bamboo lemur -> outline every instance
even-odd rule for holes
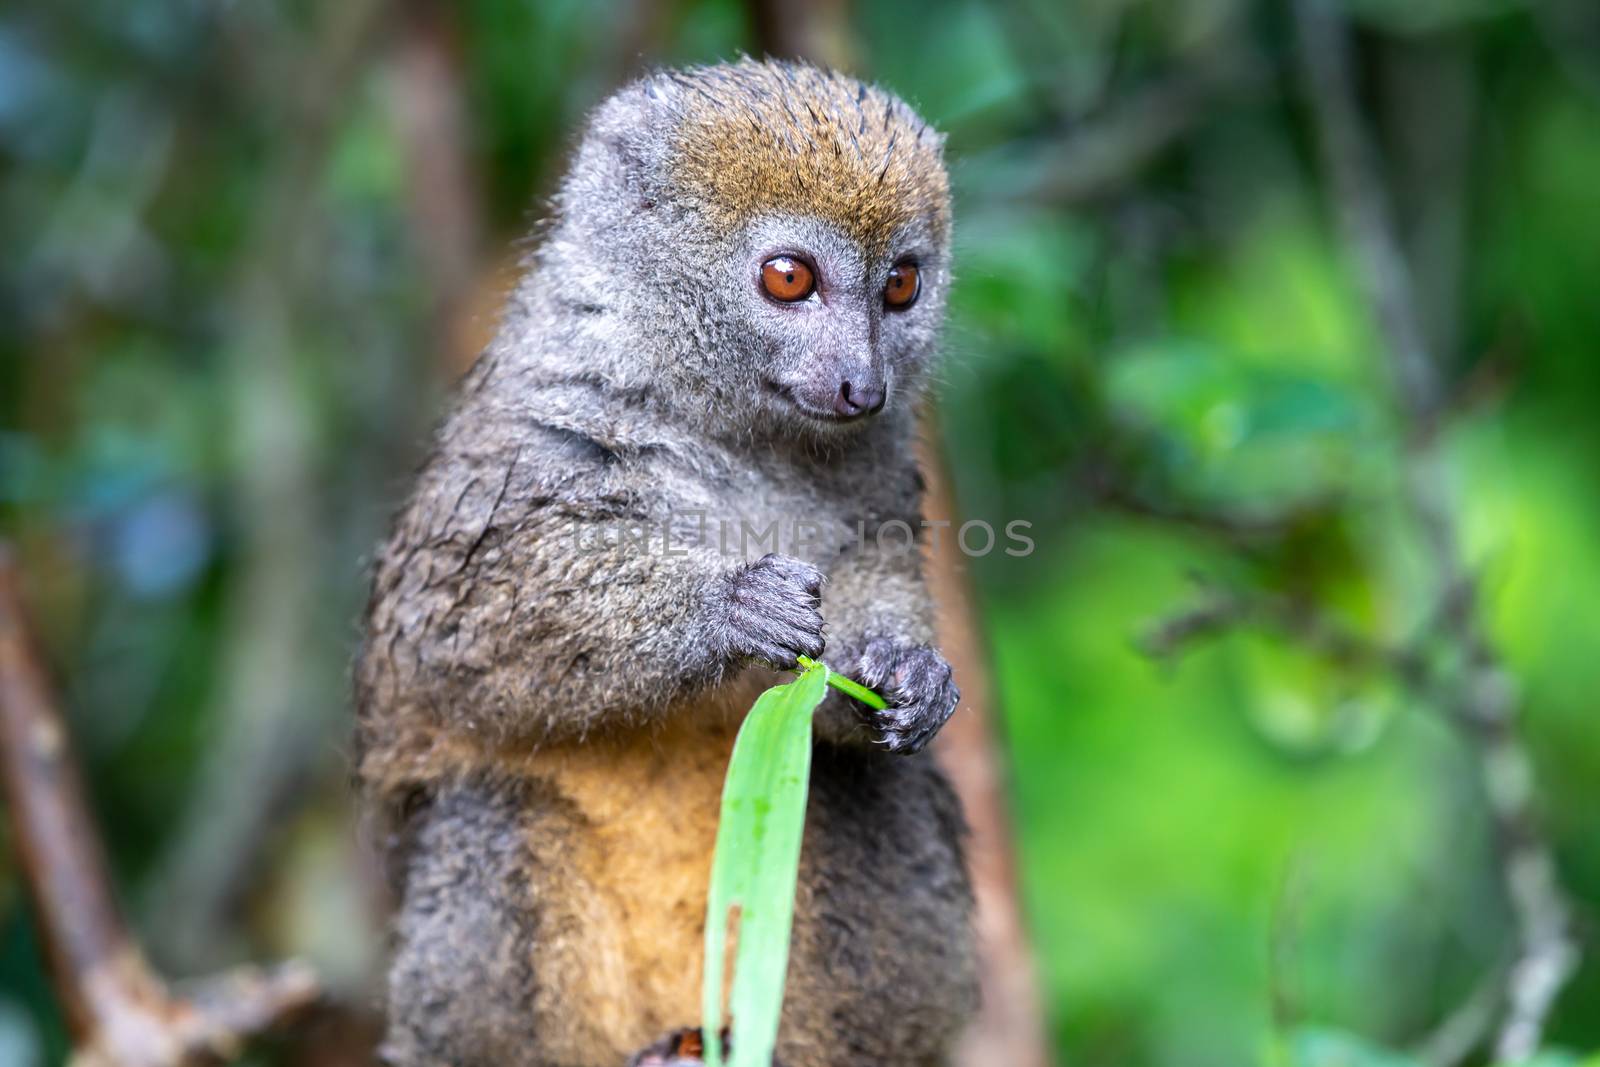
[[[737,723],[756,695],[807,654],[827,661],[890,699],[880,714],[835,693],[820,708],[788,986],[777,1059],[784,1067],[940,1065],[976,999],[961,811],[943,775],[921,749],[953,711],[959,695],[932,639],[930,599],[905,530],[919,530],[921,485],[913,454],[914,407],[939,334],[949,283],[950,203],[940,135],[884,90],[808,65],[750,61],[651,75],[618,92],[593,114],[527,273],[510,298],[497,336],[473,368],[377,564],[357,682],[359,775],[400,893],[383,1054],[394,1065],[618,1067],[667,1031],[698,1025],[703,913],[722,779]]]

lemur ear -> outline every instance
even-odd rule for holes
[[[572,174],[602,188],[595,190],[616,199],[615,207],[630,212],[654,210],[668,178],[669,138],[663,134],[675,124],[681,90],[673,84],[663,85],[655,78],[625,88],[602,104],[592,116]]]

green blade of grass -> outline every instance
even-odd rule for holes
[[[775,1045],[784,988],[811,759],[811,717],[826,692],[827,666],[811,663],[795,681],[769,689],[757,700],[738,733],[725,781],[707,908],[702,1005],[705,1059],[709,1067],[720,1067],[724,972],[731,909],[740,909],[730,1002],[733,1025],[731,1067],[769,1067]]]
[[[887,704],[883,697],[872,690],[845,676],[829,670],[826,680],[827,684],[877,710],[886,710]],[[810,669],[818,664],[806,656],[801,656],[796,659],[802,669]]]

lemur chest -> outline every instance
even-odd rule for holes
[[[876,529],[859,504],[822,492],[820,487],[768,477],[757,471],[744,471],[730,483],[705,483],[681,487],[665,520],[672,528],[671,543],[681,547],[709,547],[732,562],[754,560],[769,552],[798,557],[825,568]]]
[[[704,911],[724,776],[739,720],[732,707],[746,708],[769,678],[756,677],[724,687],[709,707],[669,716],[661,730],[638,730],[633,736],[544,751],[531,758],[526,770],[552,787],[562,800],[557,824],[537,819],[530,844],[538,944],[530,946],[540,1000],[534,1010],[560,1023],[542,1029],[559,1044],[572,1043],[570,1062],[587,1062],[601,1049],[617,1061],[669,1030],[694,1024],[699,1017]]]

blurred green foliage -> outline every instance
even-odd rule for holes
[[[937,416],[962,513],[995,522],[1030,519],[1038,552],[972,563],[1009,747],[1026,900],[1062,1062],[1088,1065],[1393,1064],[1506,958],[1509,932],[1475,770],[1452,731],[1384,677],[1314,656],[1270,632],[1244,629],[1157,664],[1136,639],[1203,588],[1246,586],[1313,598],[1363,633],[1398,642],[1430,625],[1426,555],[1396,495],[1403,441],[1376,336],[1327,205],[1283,6],[1242,0],[1102,0],[904,5],[859,1],[847,13],[853,58],[946,129],[958,195],[958,281]],[[374,28],[340,38],[340,4],[78,1],[0,11],[0,534],[19,543],[122,885],[160,960],[206,962],[159,932],[192,917],[183,839],[205,830],[230,724],[272,714],[260,775],[220,768],[255,819],[222,840],[213,955],[308,954],[347,991],[369,981],[373,935],[360,933],[361,877],[347,847],[345,668],[364,591],[362,563],[399,498],[454,369],[435,324],[441,234],[419,224],[418,156],[405,144],[406,45],[436,34],[457,75],[480,256],[510,246],[551,184],[583,111],[642,62],[708,61],[759,47],[744,4],[493,0],[381,8]],[[1453,394],[1444,473],[1518,688],[1562,877],[1589,925],[1600,888],[1596,633],[1600,631],[1600,359],[1600,18],[1586,0],[1362,0],[1354,4],[1365,112],[1382,148],[1428,331]],[[0,864],[0,1060],[57,1062],[65,1047],[8,860]],[[1581,970],[1559,1003],[1549,1039],[1559,1049],[1600,1047],[1600,962],[1589,937]],[[251,669],[285,681],[286,696],[263,712],[235,689]]]

